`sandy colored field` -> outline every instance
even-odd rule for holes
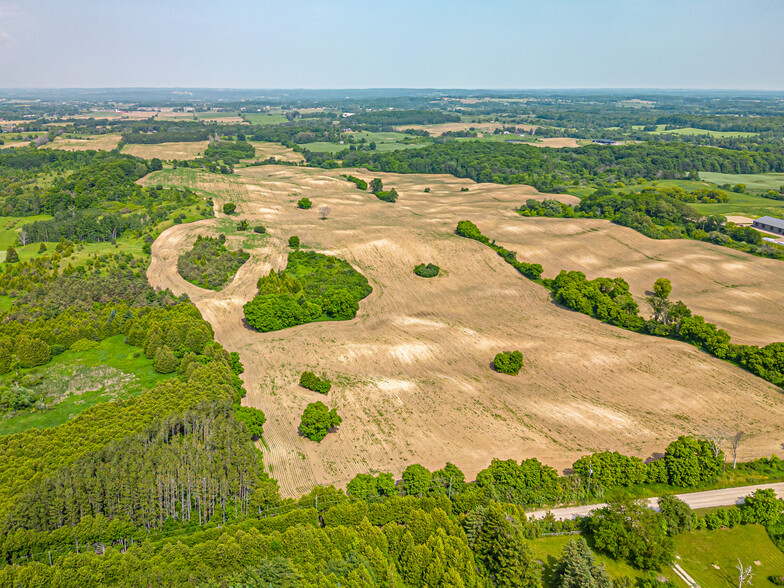
[[[245,120],[239,116],[211,116],[207,114],[201,113],[197,113],[198,120],[206,122],[211,122],[227,124],[247,124]]]
[[[452,123],[447,123],[428,125],[401,125],[395,129],[401,131],[406,129],[425,130],[434,136],[439,136],[446,132],[466,131],[470,129],[480,132],[487,133],[491,133],[495,130],[504,126],[499,123],[481,123],[456,122]],[[535,127],[525,127],[527,131]]]
[[[577,139],[571,138],[553,137],[551,138],[538,138],[536,143],[531,143],[532,145],[540,147],[550,147],[555,148],[572,147],[576,147],[580,146]]]
[[[162,160],[185,160],[194,159],[203,154],[208,145],[208,141],[200,141],[198,142],[173,142],[147,145],[143,144],[126,144],[121,152],[146,159],[158,158]]]
[[[245,370],[246,404],[265,410],[265,461],[288,497],[304,492],[315,484],[344,484],[359,472],[388,471],[398,475],[410,462],[436,468],[451,460],[472,477],[495,457],[521,459],[534,456],[563,469],[587,451],[613,449],[648,457],[680,434],[743,429],[750,437],[741,448],[742,458],[766,455],[780,449],[784,399],[781,391],[748,373],[685,344],[624,331],[554,305],[544,288],[523,278],[487,247],[452,234],[458,219],[471,218],[489,236],[522,253],[521,258],[544,262],[549,276],[558,268],[581,265],[587,272],[627,276],[637,295],[661,274],[674,278],[676,294],[707,315],[723,299],[731,309],[718,316],[734,319],[733,329],[750,337],[756,327],[771,338],[782,339],[782,310],[769,297],[771,288],[782,281],[774,263],[691,241],[657,242],[607,222],[522,218],[511,210],[527,197],[543,197],[527,186],[480,185],[446,176],[379,175],[401,195],[397,204],[385,204],[338,178],[343,171],[268,166],[240,169],[234,177],[194,172],[187,183],[215,194],[216,211],[228,197],[238,203],[239,217],[264,223],[269,233],[229,286],[217,294],[189,284],[176,274],[176,258],[201,234],[216,234],[221,218],[171,227],[154,242],[148,276],[155,286],[190,295],[227,349],[239,351]],[[305,245],[345,258],[369,278],[374,289],[353,321],[311,324],[263,335],[242,326],[242,305],[255,294],[255,281],[263,273],[284,267],[289,235],[298,234]],[[319,445],[297,436],[297,426],[305,404],[323,399],[343,416],[343,425]],[[504,349],[521,349],[527,362],[518,378],[497,374],[489,368],[494,354]],[[306,368],[329,374],[335,382],[328,398],[298,387],[298,375]],[[444,269],[443,275],[426,281],[412,274],[414,264],[433,261]],[[294,202],[305,195],[315,202],[313,211],[297,210]],[[332,208],[329,220],[319,221],[317,209],[324,203]],[[361,170],[354,174],[369,179],[373,176]],[[159,183],[155,173],[145,181]]]
[[[293,149],[287,148],[282,145],[277,143],[254,141],[249,141],[254,147],[256,152],[254,160],[264,160],[274,156],[278,161],[295,162],[300,162],[304,161],[303,155],[294,151]]]
[[[58,137],[53,141],[44,146],[49,148],[73,151],[88,150],[104,150],[108,151],[116,148],[121,138],[119,134],[106,134],[104,135],[96,135],[89,137],[69,139],[62,137]]]

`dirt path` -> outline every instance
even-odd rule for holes
[[[549,276],[559,268],[585,263],[585,272],[628,277],[637,296],[660,274],[672,278],[678,295],[700,312],[714,300],[747,298],[755,314],[738,309],[726,315],[752,340],[755,328],[771,340],[784,339],[784,316],[768,289],[784,290],[779,263],[692,241],[651,241],[632,231],[599,220],[581,224],[555,219],[523,219],[512,210],[528,197],[543,197],[527,186],[480,185],[450,177],[356,173],[363,178],[378,176],[402,195],[396,205],[384,203],[339,178],[340,172],[264,165],[240,170],[234,177],[199,173],[188,179],[190,187],[210,191],[219,206],[228,199],[238,203],[239,217],[269,227],[263,246],[250,249],[251,258],[223,292],[206,291],[184,281],[176,272],[176,256],[189,248],[197,234],[218,233],[221,218],[170,227],[153,244],[149,280],[154,286],[188,293],[227,349],[239,352],[245,369],[246,404],[265,410],[265,460],[286,497],[301,494],[316,484],[345,484],[359,472],[389,471],[397,475],[411,462],[435,469],[454,461],[471,478],[494,458],[535,458],[561,469],[588,451],[612,449],[648,458],[680,434],[743,429],[748,435],[742,458],[768,455],[779,449],[784,403],[781,391],[744,371],[681,343],[627,332],[553,305],[543,287],[524,279],[484,245],[454,236],[456,221],[467,218],[528,261],[542,261]],[[315,323],[264,335],[242,326],[242,305],[254,295],[259,275],[285,266],[287,237],[298,234],[305,245],[346,259],[369,279],[375,291],[361,303],[358,317],[352,321]],[[343,425],[319,445],[298,437],[297,426],[306,403],[323,399],[343,416]],[[527,358],[524,370],[515,378],[495,373],[488,367],[496,352],[519,348]],[[328,398],[298,387],[298,374],[307,369],[329,374],[335,382]],[[424,262],[438,263],[444,274],[428,281],[414,276],[413,265]],[[754,278],[735,284],[731,272],[758,270]],[[299,211],[294,203],[304,195],[314,201],[314,210]],[[330,206],[329,220],[318,220],[318,206]],[[733,283],[732,296],[718,283]],[[679,278],[692,280],[678,291]]]

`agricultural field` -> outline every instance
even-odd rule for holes
[[[165,161],[172,160],[187,160],[194,159],[202,155],[208,146],[208,141],[200,141],[196,142],[175,142],[155,144],[127,144],[122,148],[122,153],[146,159],[150,159],[157,158]]]
[[[362,131],[351,133],[351,134],[357,142],[364,138],[367,143],[375,142],[377,146],[376,149],[381,152],[388,151],[392,151],[400,149],[417,148],[425,146],[425,143],[419,143],[409,144],[401,142],[406,138],[411,139],[410,135],[394,132],[372,132]],[[314,142],[301,145],[303,147],[315,152],[325,152],[336,153],[349,147],[348,141],[344,144],[325,142]]]
[[[669,130],[665,130],[666,125],[657,125],[657,130],[649,132],[652,134],[664,134],[687,135],[705,135],[716,138],[749,137],[756,135],[757,133],[737,131],[719,131],[687,127]],[[643,126],[638,126],[634,129],[642,130]]]
[[[62,136],[56,138],[45,146],[49,148],[72,151],[95,150],[103,150],[108,151],[117,148],[121,138],[119,134],[103,134],[105,135],[74,136],[70,139]]]
[[[304,162],[304,156],[294,151],[293,149],[287,148],[278,143],[255,141],[248,141],[257,150],[253,160],[264,160],[274,156],[278,161],[294,162]]]
[[[251,124],[266,125],[274,125],[289,122],[285,115],[278,113],[243,113],[241,116]]]
[[[711,182],[717,185],[732,184],[743,184],[747,186],[747,191],[756,192],[766,192],[769,190],[780,190],[784,183],[784,173],[743,174],[725,174],[713,172],[700,172],[700,178],[706,181]]]
[[[741,459],[770,454],[780,448],[780,423],[784,415],[784,398],[778,388],[686,344],[624,331],[554,305],[543,287],[522,277],[486,246],[454,236],[457,220],[472,219],[487,236],[517,253],[519,259],[543,264],[548,278],[562,269],[579,269],[593,276],[624,277],[643,308],[645,294],[659,276],[673,280],[673,296],[728,331],[737,342],[764,344],[784,340],[784,275],[779,261],[757,258],[699,241],[652,241],[636,232],[601,220],[524,218],[513,212],[525,199],[551,197],[574,204],[574,196],[539,194],[531,187],[481,184],[448,176],[351,173],[369,181],[376,175],[401,195],[396,204],[384,203],[339,177],[348,171],[262,165],[240,169],[231,177],[185,169],[151,173],[143,183],[188,187],[215,199],[217,209],[228,200],[238,205],[231,221],[219,217],[170,227],[154,243],[148,277],[153,286],[187,294],[214,328],[218,342],[241,355],[247,404],[265,411],[265,462],[286,496],[297,496],[318,483],[344,485],[358,473],[389,470],[397,476],[411,462],[435,469],[452,460],[471,478],[494,458],[535,457],[561,470],[587,452],[609,448],[647,458],[684,432],[700,435],[715,429],[745,430],[749,440],[741,447]],[[352,321],[312,323],[277,332],[258,333],[242,325],[242,305],[255,295],[258,277],[285,266],[290,235],[298,235],[306,247],[347,260],[370,280],[374,292],[361,302],[358,317]],[[176,260],[201,235],[214,236],[237,217],[268,228],[230,284],[220,292],[208,292],[185,281],[177,273]],[[339,429],[317,445],[297,435],[298,416],[317,395],[296,385],[303,370],[329,374],[334,384],[328,400],[344,419]],[[517,378],[495,373],[488,367],[496,352],[521,349],[526,363]],[[414,276],[413,267],[424,260],[439,265],[442,274],[427,281]],[[312,211],[297,210],[295,203],[304,196],[314,201]],[[331,209],[324,221],[317,211],[323,204]]]

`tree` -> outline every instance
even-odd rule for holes
[[[233,214],[236,210],[236,204],[232,202],[228,202],[223,205],[223,212],[228,215],[229,215]]]
[[[28,232],[23,229],[19,231],[18,236],[18,241],[21,246],[25,246],[27,244],[28,240]]]
[[[682,487],[693,487],[705,482],[709,482],[717,479],[721,472],[724,455],[720,450],[716,456],[709,441],[704,439],[698,440],[688,436],[680,436],[677,440],[672,442],[665,451],[664,459],[670,485]]]
[[[497,354],[494,359],[493,365],[498,372],[510,375],[517,375],[522,367],[524,362],[522,353],[518,350],[512,352],[507,351]]]
[[[664,299],[668,298],[672,290],[672,285],[670,280],[665,278],[660,278],[655,281],[653,288],[654,296],[659,298]]]
[[[752,566],[744,567],[740,559],[738,559],[738,564],[736,568],[739,572],[738,584],[738,588],[742,588],[744,583],[750,585],[752,584],[751,578],[753,577]]]
[[[312,206],[312,201],[307,198],[303,197],[297,202],[297,206],[298,208],[306,210],[311,208]]]
[[[301,375],[299,383],[304,388],[324,394],[327,394],[331,388],[331,381],[325,377],[320,378],[314,373],[310,371],[304,371]]]
[[[692,530],[694,523],[694,515],[690,508],[685,502],[673,495],[666,495],[659,498],[658,505],[666,524],[666,528],[668,535],[672,536]]]
[[[622,498],[610,501],[607,507],[596,510],[587,522],[587,527],[593,536],[596,547],[616,559],[622,559],[641,569],[654,570],[670,564],[674,557],[674,543],[664,530],[663,515],[650,509],[644,500],[630,500]]]
[[[289,237],[288,244],[290,248],[295,249],[299,249],[300,247],[300,239],[298,236],[294,235]]]
[[[266,229],[265,227],[261,225],[258,225],[253,228],[253,231],[258,234],[264,234],[266,233]]]
[[[244,406],[235,406],[234,409],[236,418],[245,423],[247,427],[252,439],[256,440],[263,436],[263,426],[267,419],[261,410],[252,407]]]
[[[613,582],[603,564],[597,564],[595,556],[589,548],[584,538],[569,541],[564,548],[553,572],[553,585],[558,588],[613,588]]]
[[[167,345],[162,345],[156,352],[155,356],[154,369],[157,373],[166,374],[172,373],[177,370],[178,364],[178,359]]]
[[[326,220],[328,217],[330,213],[330,207],[325,205],[324,205],[319,208],[319,210],[320,216],[322,220]]]
[[[774,489],[758,489],[752,494],[745,497],[745,501],[741,509],[744,521],[750,524],[760,524],[766,526],[778,521],[784,509],[784,500],[777,499]]]
[[[42,254],[47,251],[47,248],[44,242],[41,242],[39,248],[38,253],[39,255]]]
[[[474,552],[487,570],[494,582],[495,586],[506,588],[537,587],[541,586],[541,582],[538,564],[534,560],[519,528],[508,521],[504,513],[497,506],[491,506],[487,512],[474,544]]]
[[[8,263],[16,263],[20,260],[17,252],[12,246],[7,247],[5,262]]]
[[[30,368],[46,364],[51,360],[51,350],[48,344],[43,340],[22,335],[16,342],[16,353],[21,367],[26,368]]]
[[[150,171],[159,171],[163,169],[163,165],[162,161],[158,158],[153,158],[150,162]]]
[[[374,178],[370,183],[370,190],[373,194],[377,194],[377,193],[382,191],[383,189],[383,183],[381,179],[379,178]]]
[[[330,430],[340,425],[343,419],[337,414],[336,409],[331,410],[321,401],[316,402],[308,404],[302,415],[299,429],[302,435],[316,442],[321,442]]]
[[[423,496],[429,492],[432,476],[431,472],[424,467],[418,464],[411,464],[402,472],[402,477],[406,494],[412,496]]]
[[[742,439],[744,435],[744,431],[738,431],[735,435],[730,438],[730,443],[732,448],[733,454],[733,469],[736,469],[737,459],[738,450]]]

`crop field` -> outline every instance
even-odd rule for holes
[[[46,147],[71,151],[94,150],[104,150],[109,151],[116,148],[119,144],[120,138],[120,134],[103,134],[105,135],[77,136],[70,139],[63,137],[58,137],[46,145]]]
[[[267,416],[265,460],[287,497],[306,491],[314,484],[345,484],[360,471],[399,471],[414,461],[433,469],[451,460],[472,476],[495,457],[520,459],[535,456],[561,469],[588,451],[611,449],[648,457],[680,434],[743,428],[750,439],[741,449],[742,459],[769,454],[779,448],[784,399],[779,388],[682,343],[624,331],[554,305],[544,287],[524,279],[488,248],[453,235],[457,220],[472,219],[489,237],[518,252],[519,259],[543,263],[548,277],[562,268],[583,270],[590,276],[624,276],[641,302],[656,277],[672,278],[675,297],[726,329],[739,342],[767,343],[784,339],[784,275],[780,263],[693,241],[655,241],[606,221],[522,218],[512,210],[527,198],[544,198],[531,187],[478,184],[448,176],[377,174],[401,195],[396,205],[385,203],[340,178],[342,171],[266,166],[240,169],[231,177],[184,169],[164,170],[145,178],[145,183],[187,186],[216,198],[216,210],[227,200],[238,204],[234,217],[269,229],[231,283],[221,292],[206,291],[187,282],[177,274],[176,259],[200,235],[216,235],[227,221],[221,218],[173,226],[155,241],[148,276],[154,286],[188,294],[215,328],[217,341],[238,352],[245,367],[246,404],[262,408]],[[255,293],[259,276],[286,266],[287,238],[298,234],[305,246],[346,259],[369,279],[374,289],[353,321],[314,323],[261,335],[243,325],[242,307]],[[345,418],[339,430],[317,446],[296,433],[303,406],[321,397],[296,385],[304,369],[328,374],[335,383],[328,402]],[[520,348],[526,364],[517,378],[494,373],[489,366],[496,352]],[[414,265],[435,262],[443,273],[426,281],[412,274]],[[315,203],[311,211],[297,210],[295,202],[305,196]],[[320,220],[317,209],[324,204],[331,208],[328,220]],[[374,176],[358,169],[352,173],[368,180]],[[563,201],[576,202],[573,196],[557,195]]]
[[[251,124],[268,125],[274,125],[289,122],[285,115],[278,113],[277,114],[271,113],[243,113],[243,117]]]
[[[251,160],[265,160],[271,157],[275,157],[278,161],[297,162],[301,162],[305,160],[303,155],[294,151],[293,149],[287,148],[278,143],[255,141],[248,141],[256,150],[255,156]]]
[[[155,144],[126,144],[123,148],[122,153],[146,159],[158,158],[162,160],[185,160],[194,159],[203,154],[208,145],[208,141],[200,141],[196,142],[175,142]]]

